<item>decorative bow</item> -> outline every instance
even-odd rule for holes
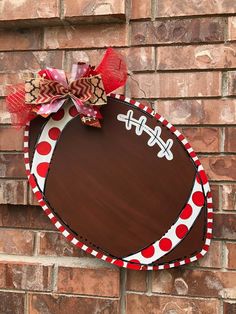
[[[64,71],[59,69],[49,68],[41,70],[34,78],[32,72],[30,75],[31,78],[27,79],[24,84],[9,87],[10,93],[7,97],[8,110],[12,114],[13,124],[22,126],[33,119],[38,115],[46,117],[53,113],[57,112],[64,104],[70,98],[79,114],[83,123],[94,126],[100,127],[99,121],[102,117],[99,111],[99,107],[107,103],[107,94],[125,84],[127,77],[127,70],[123,57],[111,48],[108,48],[102,61],[96,69],[90,65],[83,63],[73,64],[70,79],[68,79]]]

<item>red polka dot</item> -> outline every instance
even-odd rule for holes
[[[49,163],[45,162],[41,162],[43,163],[38,164],[37,168],[37,172],[39,176],[44,177],[42,178],[46,177],[47,172],[49,167]]]
[[[145,249],[141,252],[142,256],[146,258],[149,258],[153,256],[155,252],[155,249],[153,245],[151,245],[151,246]]]
[[[42,155],[46,155],[49,154],[50,150],[51,152],[51,146],[48,142],[44,141],[43,141],[39,143],[38,142],[36,149],[38,153]]]
[[[116,265],[120,267],[123,267],[124,263],[122,260],[117,260],[113,263]]]
[[[77,116],[79,114],[78,111],[75,106],[71,107],[69,110],[69,114],[73,117]]]
[[[59,128],[55,127],[54,127],[50,129],[48,133],[48,134],[50,138],[50,139],[55,140],[57,140],[60,135],[61,132]]]
[[[185,236],[188,231],[188,227],[186,225],[182,224],[180,225],[176,228],[176,234],[179,239],[181,239]]]
[[[195,205],[199,206],[203,206],[204,204],[204,196],[202,192],[198,191],[194,193],[193,194],[192,199]]]
[[[141,264],[140,263],[140,261],[136,259],[133,259],[128,262],[133,263]]]
[[[201,184],[206,184],[208,180],[206,174],[204,173],[206,172],[202,170],[200,171],[199,172],[197,176],[197,181],[199,184],[203,183]]]
[[[59,111],[52,115],[52,119],[56,121],[57,121],[61,120],[64,116],[64,111],[65,110],[61,109]]]
[[[192,214],[192,209],[191,205],[187,204],[181,213],[180,216],[181,219],[188,219]]]
[[[168,251],[172,248],[172,244],[171,240],[167,238],[164,238],[160,240],[159,245],[160,249],[164,251]]]

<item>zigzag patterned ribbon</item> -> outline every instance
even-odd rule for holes
[[[47,69],[47,73],[51,71],[52,77],[56,78],[60,77],[61,81],[47,79],[40,77],[28,80],[25,83],[25,102],[32,105],[36,105],[33,111],[38,114],[46,117],[52,113],[57,112],[67,99],[71,98],[78,112],[89,119],[83,117],[82,121],[85,122],[93,119],[94,120],[100,118],[99,110],[94,110],[93,106],[100,106],[107,103],[107,99],[101,77],[101,75],[97,75],[89,77],[82,77],[73,81],[68,84],[64,72],[62,76],[59,74],[63,73],[56,69],[51,69]]]

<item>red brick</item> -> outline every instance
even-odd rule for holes
[[[43,30],[38,28],[31,28],[29,29],[11,29],[3,30],[5,29],[0,30],[0,36],[1,40],[0,43],[0,51],[15,50],[37,50],[42,49],[42,44]]]
[[[227,127],[229,128],[225,128],[225,136],[224,151],[227,152],[236,152],[236,127]]]
[[[236,303],[235,301],[229,302],[231,301],[225,301],[227,302],[223,302],[223,310],[224,312],[222,313],[227,314],[231,314],[236,313]]]
[[[13,1],[3,0],[1,4],[0,11],[0,17],[1,25],[7,26],[5,24],[12,21],[17,22],[21,21],[28,20],[28,26],[30,21],[34,20],[34,24],[37,20],[41,20],[50,19],[59,20],[59,0],[44,0],[40,2],[33,2],[29,0]],[[10,25],[16,25],[15,23]]]
[[[97,298],[82,297],[57,295],[57,294],[50,295],[44,294],[33,294],[29,293],[29,313],[32,314],[56,314],[61,313],[59,314],[76,313],[82,313],[86,314],[99,313],[109,314],[110,313],[115,314],[119,314],[119,303],[117,300]]]
[[[87,265],[87,268],[79,267],[63,267],[61,265],[58,269],[58,292],[69,293],[75,293],[79,294],[100,296],[119,297],[119,269],[104,267],[106,266],[92,268]]]
[[[174,313],[176,314],[189,313],[220,314],[220,305],[218,300],[201,300],[192,298],[182,297],[181,298],[172,296],[154,295],[149,296],[149,295],[132,294],[128,294],[126,298],[126,304],[127,314],[157,314],[161,313],[166,314]]]
[[[65,0],[64,5],[64,13],[66,18],[70,21],[84,21],[88,22],[103,21],[103,22],[111,20],[120,19],[125,19],[125,0],[119,0],[121,1],[113,0],[99,1],[83,0],[79,1],[73,0]]]
[[[92,257],[92,255],[88,254],[84,251],[78,248],[67,240],[61,233],[49,232],[40,232],[39,236],[40,240],[39,254],[41,255],[56,256],[66,256],[87,257]]]
[[[173,43],[186,43],[209,42],[224,42],[224,36],[225,20],[222,18],[216,17],[218,18],[205,18],[183,19],[166,19],[153,22],[149,21],[143,22],[135,22],[131,23],[131,41],[132,45],[156,45],[162,43],[170,44]]]
[[[147,290],[147,278],[148,274],[146,271],[142,271],[128,270],[127,273],[126,286],[126,290],[133,291],[146,292]]]
[[[214,238],[218,238],[232,240],[236,240],[236,215],[227,213],[228,214],[220,214],[216,213],[214,217],[214,221],[213,234]]]
[[[228,40],[236,40],[236,17],[234,16],[230,17],[228,19]]]
[[[51,51],[47,52],[43,51],[35,51],[33,52],[29,51],[26,52],[3,52],[1,55],[0,72],[9,72],[28,71],[32,71],[34,72],[46,67],[47,66],[51,67],[62,68],[62,63],[63,51]]]
[[[14,230],[0,229],[1,242],[0,243],[0,253],[11,254],[29,255],[33,255],[34,238],[34,234],[32,231],[26,230]]]
[[[219,203],[219,199],[220,189],[219,185],[216,185],[212,184],[210,185],[212,194],[213,202],[213,206],[215,211],[218,211],[219,209],[220,204]]]
[[[205,256],[197,261],[189,265],[192,267],[200,266],[202,267],[215,268],[219,268],[223,267],[222,262],[222,243],[219,241],[212,241],[209,250]]]
[[[236,71],[229,71],[227,77],[228,75],[227,80],[228,78],[227,83],[227,95],[231,96],[235,96],[236,94]]]
[[[132,47],[130,48],[117,48],[116,50],[122,54],[125,57],[127,65],[129,71],[146,71],[155,70],[155,60],[154,47]],[[66,61],[67,59],[66,68],[67,72],[71,71],[72,64],[81,61],[89,63],[93,65],[98,65],[101,60],[104,53],[105,53],[105,49],[101,49],[97,50],[82,50],[70,51],[66,52]]]
[[[0,205],[0,226],[11,228],[19,228],[36,229],[51,230],[55,231],[56,227],[52,224],[50,220],[39,206],[25,206],[5,205]]]
[[[27,181],[23,180],[1,180],[0,183],[0,204],[19,204],[26,205],[27,203]]]
[[[236,185],[234,184],[227,184],[222,186],[222,209],[225,210],[236,210]]]
[[[46,28],[45,33],[45,39],[44,48],[47,49],[77,48],[91,48],[98,47],[119,46],[127,46],[127,26],[123,24],[99,24],[94,27],[94,25],[76,25],[72,28],[73,27],[56,27]]]
[[[140,0],[131,0],[131,19],[138,19],[151,18],[152,12],[151,14],[152,7],[151,9],[152,4],[152,0],[148,0],[144,1]]]
[[[132,76],[133,80],[130,80],[131,88],[131,96],[139,98],[172,98],[187,97],[210,96],[221,96],[221,76],[220,72],[189,72],[187,73],[163,73],[137,74]]]
[[[158,293],[162,293],[178,295],[182,295],[204,297],[204,298],[209,297],[235,298],[236,294],[236,289],[235,285],[236,277],[236,273],[234,272],[215,271],[192,269],[194,270],[186,269],[183,267],[173,269],[160,272],[154,272],[153,280],[152,291]],[[164,284],[164,287],[162,283],[166,281],[165,280],[169,281]]]
[[[155,104],[155,108],[158,113],[162,115],[173,124],[227,124],[231,124],[235,123],[236,119],[236,100],[232,99],[201,99],[185,100],[179,99],[177,100],[158,100]]]
[[[39,204],[39,203],[36,197],[31,188],[32,187],[29,187],[28,196],[28,203],[29,205],[33,205],[38,206]]]
[[[2,96],[6,96],[7,94],[7,85],[22,83],[24,79],[24,73],[19,71],[16,73],[1,73],[0,71],[0,97]],[[9,114],[5,112],[4,117],[5,115],[7,119],[9,116]],[[3,101],[2,99],[1,103]]]
[[[189,46],[162,46],[157,48],[157,70],[196,69],[205,69],[236,68],[236,44],[235,44],[201,45],[197,46],[193,45]]]
[[[24,313],[24,304],[25,294],[23,293],[16,293],[0,291],[0,313],[9,314],[20,314]]]
[[[0,177],[7,178],[15,178],[13,177],[20,178],[26,178],[26,173],[24,163],[23,154],[15,154],[1,153],[0,156]]]
[[[9,262],[0,262],[0,288],[24,290],[50,291],[52,287],[52,266],[48,265],[44,265],[31,263],[16,263],[7,261]]]
[[[200,157],[200,161],[201,161],[206,172],[210,180],[214,180],[218,181],[225,180],[236,180],[236,156],[234,155],[229,155],[223,156],[219,155],[221,156],[214,156]]]
[[[182,133],[189,141],[196,152],[219,152],[220,146],[220,129],[218,128],[200,127],[186,127],[179,129]]]
[[[23,129],[19,129],[8,127],[0,127],[0,150],[9,151],[22,151],[23,147]]]
[[[226,242],[225,246],[226,266],[229,269],[236,269],[236,243]]]
[[[5,99],[0,99],[0,123],[3,124],[7,124],[11,123],[11,120],[10,115],[7,111],[6,106]],[[0,92],[1,90],[1,85],[0,87]]]
[[[236,8],[230,0],[216,0],[212,1],[206,0],[201,1],[177,0],[174,1],[170,0],[158,0],[157,5],[156,13],[158,17],[167,16],[175,16],[202,15],[217,14],[236,13]]]

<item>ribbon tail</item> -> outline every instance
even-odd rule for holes
[[[66,100],[67,99],[57,99],[48,104],[41,105],[39,109],[37,110],[37,114],[44,116],[47,116],[58,111],[62,106]]]

